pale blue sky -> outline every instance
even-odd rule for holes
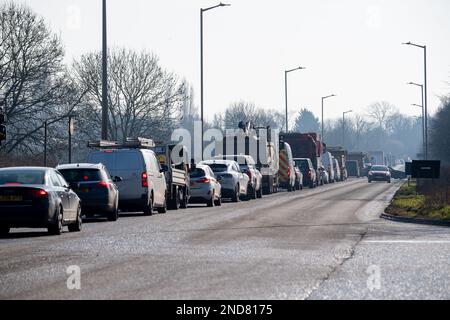
[[[289,75],[289,104],[291,113],[307,106],[320,116],[321,97],[335,92],[339,97],[327,101],[325,118],[341,117],[343,111],[349,109],[362,113],[368,105],[375,101],[386,100],[398,106],[402,112],[412,115],[420,115],[420,108],[410,106],[411,102],[420,104],[420,89],[405,85],[410,81],[423,83],[423,55],[421,49],[401,45],[402,42],[410,41],[429,46],[429,112],[435,112],[439,102],[436,96],[450,93],[450,67],[450,0],[320,0],[316,1],[294,0],[267,1],[263,0],[229,0],[231,7],[219,8],[205,13],[205,108],[207,117],[211,119],[214,112],[221,111],[234,101],[242,99],[266,108],[275,108],[284,112],[284,70],[301,65],[309,69]],[[199,104],[199,8],[218,4],[216,0],[109,0],[109,45],[151,50],[158,55],[163,66],[187,79],[195,86],[197,104]],[[53,30],[61,34],[66,47],[68,62],[84,53],[101,48],[101,0],[14,0],[27,3],[48,21]]]

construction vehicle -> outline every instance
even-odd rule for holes
[[[279,169],[279,139],[277,130],[273,130],[269,127],[256,127],[249,122],[240,122],[236,131],[232,134],[225,135],[222,140],[216,140],[215,156],[238,155],[245,155],[252,156],[256,163],[257,169],[261,172],[262,180],[263,194],[271,194],[278,191],[279,183],[279,179],[278,175]]]
[[[189,160],[189,156],[186,148],[184,146],[179,150],[177,155],[174,154],[176,145],[159,145],[151,148],[155,153],[158,160],[165,173],[167,189],[167,193],[168,209],[175,210],[187,208],[189,202],[190,194]]]

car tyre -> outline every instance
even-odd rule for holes
[[[77,211],[77,216],[76,221],[68,226],[69,232],[80,232],[82,229],[82,222],[81,211],[81,207],[79,204]]]
[[[215,206],[219,206],[218,207],[222,206],[222,199],[220,195],[219,198],[215,200]]]
[[[186,209],[188,206],[188,195],[187,190],[188,189],[184,188],[183,189],[181,192],[182,197],[180,201],[180,208],[182,209]]]
[[[264,196],[263,195],[262,187],[260,187],[260,188],[257,192],[257,198],[260,199]]]
[[[118,200],[116,200],[115,206],[113,210],[114,211],[109,212],[107,216],[107,220],[111,222],[113,222],[117,221],[119,217]]]
[[[165,199],[163,206],[157,209],[157,210],[159,214],[163,214],[167,213],[167,200]]]
[[[145,216],[151,216],[153,213],[153,193],[150,198],[149,204],[144,207],[143,212]]]
[[[51,235],[61,235],[63,226],[62,224],[63,218],[63,210],[61,206],[58,206],[55,213],[55,220],[54,224],[48,227],[48,233]]]
[[[211,198],[207,203],[207,207],[214,207],[215,203],[215,194],[213,194]]]
[[[240,201],[240,187],[238,184],[235,189],[235,192],[232,198],[232,202],[235,202],[236,203]]]

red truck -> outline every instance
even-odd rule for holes
[[[284,142],[288,143],[291,147],[294,159],[302,158],[306,158],[310,159],[317,173],[317,177],[319,177],[319,169],[322,165],[321,156],[324,152],[320,134],[314,133],[289,133],[287,134],[283,134],[281,135]]]

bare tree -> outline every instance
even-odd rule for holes
[[[397,108],[393,105],[390,103],[385,101],[381,101],[373,104],[368,107],[367,113],[369,117],[370,118],[375,121],[379,129],[384,130],[386,127],[387,121],[390,116],[396,112],[397,112]]]
[[[77,104],[79,100],[79,92],[74,86],[62,62],[64,53],[60,38],[50,31],[43,20],[25,6],[11,2],[0,6],[0,90],[3,94],[0,98],[0,104],[3,108],[8,118],[8,139],[4,147],[7,153],[16,152],[20,153],[33,154],[41,152],[42,148],[42,138],[41,133],[44,121],[56,122],[65,117]]]
[[[109,51],[108,58],[109,72],[108,76],[109,138],[115,140],[122,140],[128,137],[146,136],[165,141],[170,136],[169,132],[178,125],[182,117],[183,101],[186,97],[184,84],[179,82],[175,75],[164,71],[158,63],[158,59],[155,55],[145,52],[138,53],[124,49],[114,49]],[[102,92],[101,79],[101,53],[90,53],[82,56],[80,60],[74,63],[75,74],[81,88],[87,91],[84,108],[82,113],[84,117],[81,121],[86,135],[90,138],[98,138],[101,119]]]

